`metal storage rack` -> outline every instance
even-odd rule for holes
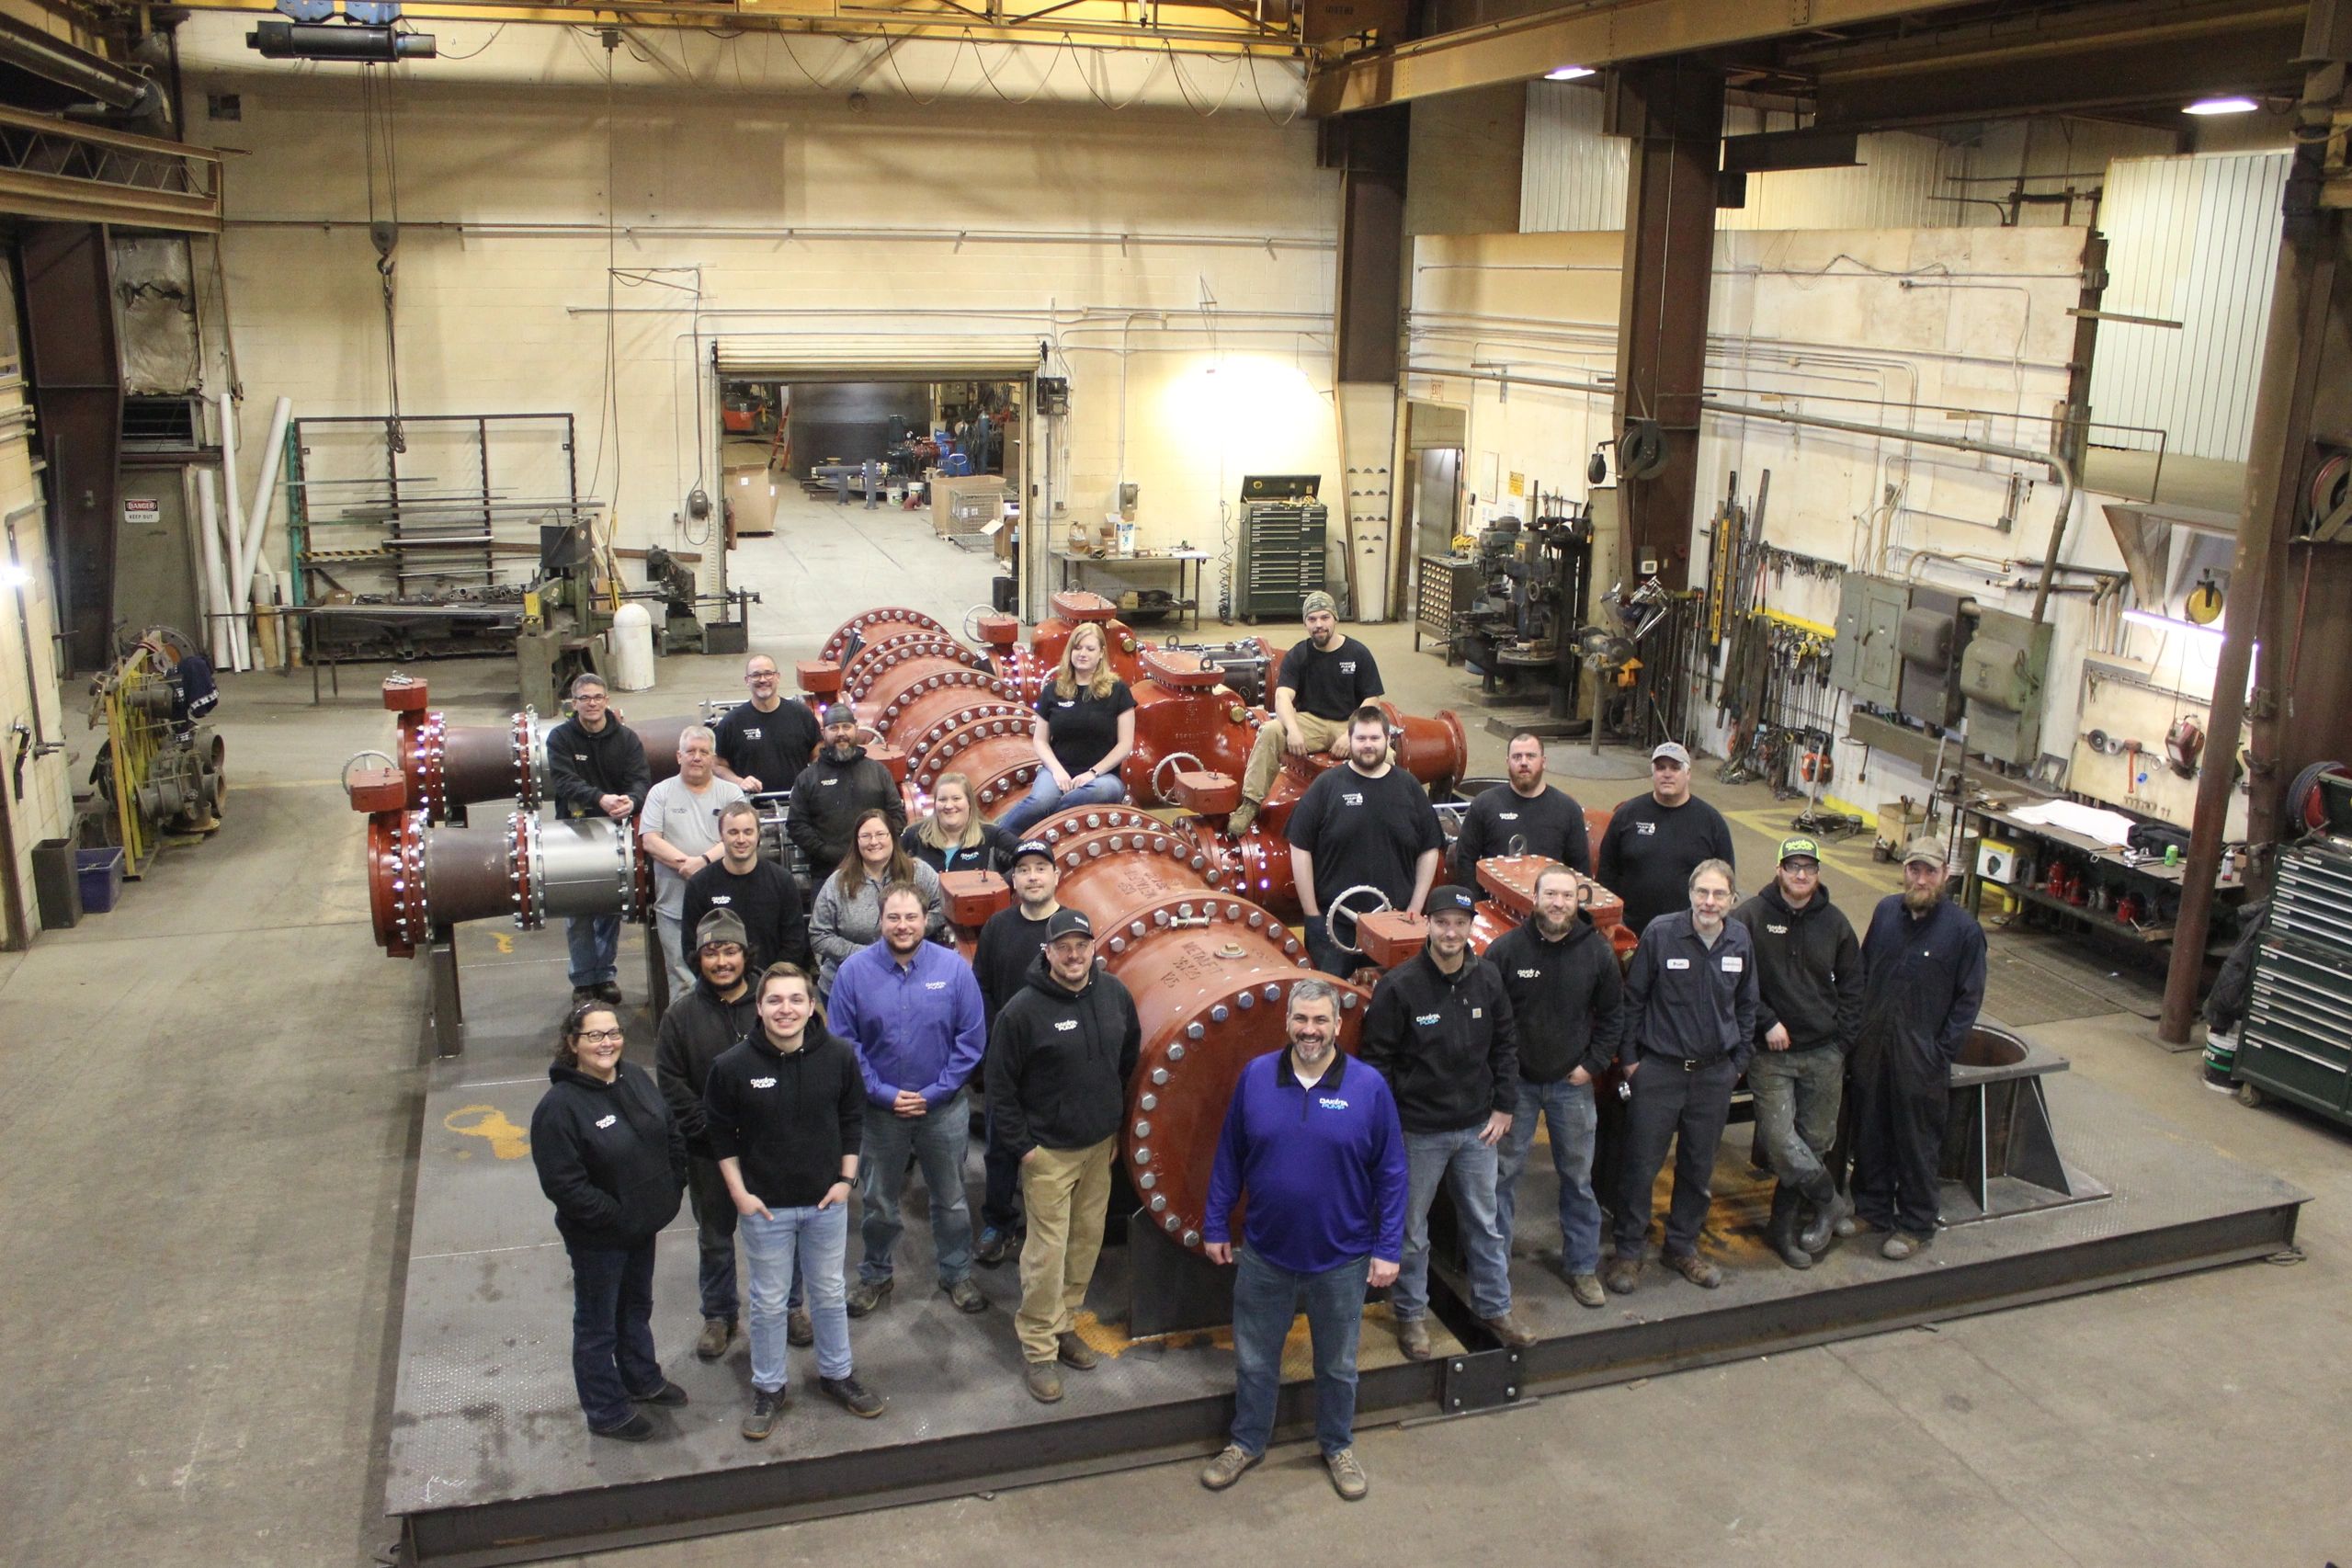
[[[1328,508],[1312,500],[1246,501],[1242,505],[1233,613],[1253,623],[1262,617],[1296,620],[1303,596],[1325,587],[1325,545]]]
[[[2267,932],[2255,961],[2247,1017],[2242,1026],[2233,1075],[2238,1080],[2342,1122],[2352,1123],[2352,841],[2330,836],[2309,839],[2282,854]]]
[[[1417,653],[1425,637],[1445,645],[1449,665],[1455,658],[1455,641],[1462,627],[1462,619],[1479,597],[1481,585],[1475,559],[1454,555],[1425,555],[1418,558],[1415,647]]]

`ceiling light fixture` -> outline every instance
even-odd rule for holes
[[[1555,67],[1545,74],[1544,79],[1551,81],[1567,81],[1590,76],[1596,74],[1595,69],[1587,66],[1573,64]]]
[[[2185,633],[2210,640],[2218,646],[2223,638],[2223,629],[2218,625],[2203,625],[2159,613],[2138,608],[2129,608],[2121,611],[2121,618],[2125,622],[2165,634]]]
[[[2186,106],[2182,112],[2192,115],[2204,116],[2228,115],[2255,111],[2260,106],[2255,98],[2243,96],[2227,96],[2202,98]]]

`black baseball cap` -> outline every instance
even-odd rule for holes
[[[1433,889],[1426,902],[1426,915],[1432,918],[1440,914],[1459,912],[1467,915],[1474,915],[1477,901],[1474,892],[1457,885],[1446,885]]]
[[[1058,910],[1049,920],[1046,939],[1050,942],[1074,936],[1084,937],[1090,940],[1095,937],[1091,923],[1085,915],[1075,909],[1064,907]]]
[[[1042,839],[1028,839],[1018,844],[1011,858],[1011,864],[1017,865],[1022,859],[1033,857],[1041,858],[1051,863],[1054,861],[1054,852],[1052,846]]]

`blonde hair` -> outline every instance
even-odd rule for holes
[[[1101,649],[1102,656],[1086,687],[1086,695],[1097,699],[1108,698],[1117,680],[1109,660],[1108,635],[1099,622],[1081,622],[1069,635],[1052,677],[1051,686],[1057,696],[1067,699],[1078,696],[1078,687],[1071,662],[1071,653],[1080,637],[1092,633]]]
[[[917,827],[919,841],[934,849],[975,848],[984,842],[984,824],[981,817],[978,792],[971,778],[960,770],[942,773],[931,788],[935,810]],[[937,822],[936,805],[938,793],[950,787],[960,788],[968,806],[967,821],[960,838],[954,844],[944,842]]]

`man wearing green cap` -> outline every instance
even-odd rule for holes
[[[1861,1015],[1865,976],[1860,946],[1851,925],[1821,885],[1819,846],[1811,837],[1783,840],[1775,880],[1733,913],[1754,938],[1760,1001],[1756,1021],[1762,1046],[1745,1068],[1760,1139],[1778,1179],[1767,1234],[1775,1252],[1792,1268],[1808,1268],[1829,1244],[1835,1222],[1851,1210],[1824,1162],[1835,1134],[1841,1106],[1846,1055],[1853,1047]]]
[[[1301,615],[1310,634],[1284,655],[1272,696],[1273,720],[1260,727],[1244,769],[1241,802],[1229,819],[1229,833],[1237,839],[1248,830],[1275,779],[1285,752],[1297,756],[1324,749],[1343,754],[1348,749],[1348,718],[1354,711],[1382,694],[1381,677],[1371,652],[1362,643],[1339,632],[1334,598],[1319,590],[1304,597]]]

